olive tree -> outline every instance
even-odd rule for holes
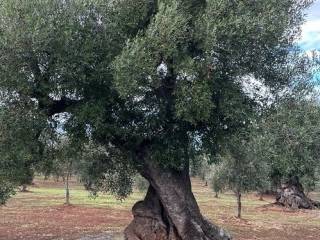
[[[0,116],[0,163],[0,200],[2,204],[9,198],[10,194],[14,194],[17,187],[21,187],[21,191],[27,191],[27,186],[32,183],[35,171],[35,163],[40,161],[43,148],[40,142],[39,130],[44,128],[44,125],[38,124],[40,119],[40,118],[31,114],[28,107],[18,104],[16,101],[13,107],[13,103],[8,106],[1,105]],[[14,102],[14,97],[12,97],[10,101]],[[10,94],[2,94],[7,97]]]
[[[46,160],[41,162],[37,164],[37,169],[47,177],[52,176],[56,177],[57,179],[62,178],[65,188],[65,204],[70,206],[70,181],[73,175],[74,175],[80,170],[81,162],[83,156],[83,152],[81,148],[76,144],[70,141],[66,135],[62,134],[55,134],[57,135],[54,139],[50,139],[50,144],[46,144],[45,151]]]
[[[246,133],[237,134],[231,137],[224,147],[223,155],[221,155],[222,161],[220,165],[219,170],[216,174],[216,179],[224,183],[224,185],[235,193],[237,200],[237,217],[241,219],[242,203],[241,199],[243,193],[245,193],[262,189],[268,182],[269,164],[261,159],[259,159],[255,153],[255,144],[247,129]]]
[[[25,0],[21,1],[3,0],[0,7],[0,89],[14,96],[4,101],[6,106],[27,105],[30,119],[39,123],[25,129],[45,128],[54,115],[67,112],[70,116],[67,121],[67,134],[85,146],[89,139],[104,149],[87,160],[86,184],[89,188],[103,190],[126,196],[133,183],[132,178],[138,171],[150,184],[145,200],[138,203],[133,208],[134,220],[125,231],[126,239],[229,239],[228,234],[204,218],[192,193],[189,172],[189,162],[199,153],[214,154],[218,151],[220,140],[241,129],[245,120],[255,104],[242,90],[242,80],[249,76],[259,80],[274,90],[286,87],[293,74],[299,74],[293,64],[296,57],[293,44],[300,31],[304,9],[312,2],[308,0],[260,0],[256,1],[200,0]],[[34,139],[41,142],[42,130],[37,129]]]
[[[216,165],[214,169],[213,173],[211,177],[211,184],[212,190],[213,190],[215,194],[215,198],[218,198],[220,193],[226,188],[226,182],[224,178],[225,177],[224,174],[221,174],[221,170],[223,170],[222,165],[221,167],[221,163],[220,165]]]
[[[269,164],[270,168],[269,176],[273,183],[277,183],[278,192],[277,202],[282,205],[297,208],[312,208],[320,204],[309,199],[304,192],[304,187],[310,190],[315,183],[319,178],[319,143],[319,132],[320,128],[318,120],[320,116],[320,107],[318,101],[314,99],[304,98],[300,99],[294,98],[282,102],[273,108],[270,113],[263,117],[260,126],[260,130],[255,140],[257,157]]]

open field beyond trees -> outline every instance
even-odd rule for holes
[[[0,207],[0,240],[70,240],[81,239],[85,240],[94,239],[122,239],[121,232],[132,220],[131,208],[135,202],[143,198],[144,194],[136,191],[125,201],[119,201],[109,195],[100,195],[97,199],[88,198],[88,192],[83,189],[81,185],[73,181],[71,191],[71,206],[64,206],[64,190],[62,182],[47,181],[37,178],[33,187],[26,193],[19,193],[4,206]],[[193,179],[193,190],[204,215],[212,221],[229,230],[236,240],[251,240],[255,239],[268,240],[318,240],[320,235],[320,210],[308,211],[301,210],[297,211],[286,210],[270,205],[274,200],[270,197],[265,197],[265,201],[260,201],[254,194],[246,195],[243,200],[243,219],[239,220],[234,217],[236,213],[236,200],[233,194],[222,194],[218,199],[214,198],[214,193],[198,179]],[[320,200],[320,193],[312,193],[314,199]]]

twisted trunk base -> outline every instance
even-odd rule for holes
[[[191,184],[189,174],[189,170],[186,166],[185,170],[178,171],[170,169],[163,169],[153,164],[148,163],[141,174],[149,181],[150,185],[146,196],[144,200],[135,204],[132,211],[134,218],[130,225],[126,228],[125,233],[126,240],[226,240],[231,239],[230,235],[220,228],[212,224],[200,214],[200,210],[192,193],[191,188]]]
[[[278,193],[276,200],[278,201],[276,203],[285,207],[287,207],[295,209],[309,209],[320,208],[320,202],[317,202],[310,199],[305,195],[303,187],[299,181],[299,177],[292,177],[285,185],[284,184]]]

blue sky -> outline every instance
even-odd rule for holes
[[[320,0],[316,0],[315,2],[308,11],[306,21],[302,29],[302,36],[300,41],[299,42],[300,46],[306,51],[315,49],[320,50]]]

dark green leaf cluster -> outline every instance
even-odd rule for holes
[[[215,171],[214,183],[213,188],[222,188],[226,187],[236,193],[240,193],[257,190],[259,191],[264,190],[267,188],[269,181],[268,173],[270,172],[268,163],[256,155],[256,144],[253,138],[253,133],[237,134],[231,137],[228,142],[224,147],[223,153],[221,157],[223,161],[218,167],[218,171]]]
[[[320,166],[318,157],[319,155],[319,125],[320,109],[318,103],[311,100],[306,100],[290,99],[283,102],[273,110],[273,112],[263,118],[260,128],[259,134],[255,139],[257,151],[257,156],[270,164],[271,169],[270,176],[274,180],[279,182],[284,181],[290,177],[297,176],[305,180],[306,185],[310,185],[319,177],[317,172]]]
[[[41,156],[43,149],[43,145],[41,141],[41,132],[46,126],[45,120],[39,115],[35,115],[28,105],[22,105],[15,103],[9,103],[1,106],[0,115],[0,157],[0,177],[2,194],[7,198],[8,194],[12,193],[16,186],[27,185],[32,183],[34,172],[34,168],[35,164],[41,161]]]
[[[97,146],[90,144],[85,147],[85,148],[80,159],[78,159],[77,168],[77,172],[82,183],[83,183],[87,190],[91,191],[92,195],[97,196],[99,191],[112,193],[120,200],[132,193],[132,189],[136,172],[131,164],[131,161],[127,161],[127,158],[124,157],[119,150],[112,147],[106,149],[102,146]]]

